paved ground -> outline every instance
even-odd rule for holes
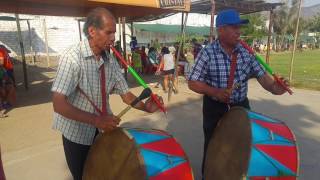
[[[52,79],[50,78],[54,73],[54,69],[49,70],[41,67],[41,73],[34,77],[29,91],[25,92],[19,85],[18,94],[19,102],[16,108],[9,112],[9,117],[5,119],[0,119],[0,140],[5,172],[8,180],[33,180],[52,179],[71,180],[65,161],[62,147],[60,134],[51,129],[52,117],[52,110],[51,97],[49,91]],[[273,96],[265,91],[254,81],[250,83],[250,89],[249,96],[251,100],[252,109],[256,111],[286,122],[289,127],[293,130],[296,136],[300,151],[300,179],[311,180],[317,180],[320,176],[320,154],[318,153],[320,150],[320,114],[319,110],[320,104],[320,92],[304,90],[295,90],[295,95]],[[132,127],[141,127],[161,129],[168,131],[176,137],[183,147],[190,159],[196,179],[199,179],[202,154],[202,149],[203,137],[202,133],[201,96],[189,91],[185,83],[180,83],[180,94],[174,95],[170,103],[166,102],[168,106],[168,114],[166,118],[162,113],[149,114],[133,110],[127,113],[123,118],[123,122],[121,126]],[[111,96],[111,106],[115,114],[119,112],[125,107],[121,102],[119,97]],[[137,95],[141,90],[141,88],[132,86],[133,90]],[[158,88],[153,91],[163,94]]]

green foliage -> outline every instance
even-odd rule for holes
[[[251,14],[242,16],[243,19],[249,19],[249,24],[242,27],[241,32],[242,30],[242,36],[247,37],[245,38],[248,42],[252,42],[252,40],[261,38],[267,35],[267,28],[265,25],[265,20],[261,15],[261,13],[253,13],[255,14]]]
[[[312,32],[320,32],[320,13],[319,13],[311,19],[308,24],[308,29]]]

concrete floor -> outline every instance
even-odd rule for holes
[[[44,179],[51,180],[71,180],[71,178],[64,157],[60,133],[51,129],[52,119],[52,108],[51,97],[49,91],[51,83],[51,78],[44,82],[34,83],[28,92],[19,89],[18,94],[19,101],[17,107],[8,113],[9,117],[4,119],[0,119],[0,140],[5,173],[8,180],[40,180]],[[264,90],[253,80],[250,84],[249,97],[251,100],[251,106],[254,111],[264,114],[283,121],[292,129],[296,136],[300,152],[300,179],[307,180],[318,180],[320,176],[320,130],[320,92],[314,91],[294,89],[294,95],[274,96]],[[135,110],[130,110],[123,118],[121,126],[147,128],[162,129],[172,134],[181,144],[190,159],[196,180],[200,178],[200,171],[203,147],[202,120],[201,108],[202,104],[201,97],[187,89],[186,83],[179,83],[180,90],[179,94],[173,96],[171,101],[166,103],[168,107],[168,112],[167,116],[160,113],[149,114]],[[125,106],[117,96],[111,96],[111,106],[115,114],[121,111]],[[141,93],[141,88],[133,86],[132,91],[136,94]],[[152,89],[157,93],[164,95],[160,89]]]

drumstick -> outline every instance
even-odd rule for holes
[[[150,96],[152,92],[150,88],[145,88],[137,98],[132,101],[130,105],[129,105],[124,109],[117,115],[117,119],[118,117],[119,119],[126,113],[134,106],[140,101],[149,97],[150,97]]]
[[[133,77],[137,80],[140,85],[145,88],[148,88],[148,86],[145,82],[138,74],[127,62],[116,49],[112,46],[110,46],[110,47],[114,53],[116,57],[118,57],[121,63],[124,64]],[[156,103],[159,109],[166,114],[166,109],[163,104],[162,105],[155,94],[151,92],[151,96],[152,100]]]

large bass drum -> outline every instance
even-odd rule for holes
[[[282,122],[248,110],[238,107],[232,107],[230,111],[223,116],[218,125],[209,143],[206,156],[204,174],[205,180],[267,180],[294,180],[297,178],[299,161],[298,156],[298,152],[294,135],[290,129]]]
[[[157,130],[138,129],[118,128],[110,133],[99,134],[96,139],[90,150],[85,164],[83,178],[85,180],[168,180],[193,180],[193,176],[191,167],[185,153],[181,147],[171,135],[163,131]]]

